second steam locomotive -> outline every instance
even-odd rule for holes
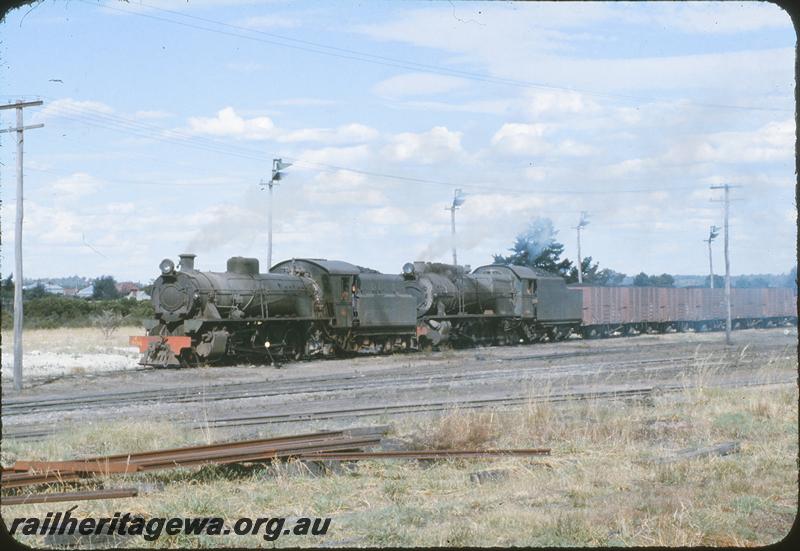
[[[182,254],[177,268],[169,258],[161,262],[151,295],[156,317],[146,322],[147,336],[130,337],[143,353],[141,364],[162,367],[184,367],[202,364],[263,363],[358,352],[386,352],[448,346],[491,345],[561,340],[576,332],[584,336],[602,336],[618,331],[629,334],[652,330],[714,329],[720,326],[720,294],[707,289],[608,288],[568,287],[561,277],[522,266],[494,264],[480,267],[471,272],[460,266],[418,262],[405,264],[400,275],[389,275],[344,262],[319,259],[292,259],[275,264],[268,273],[260,273],[258,259],[238,257],[228,259],[226,272],[199,271],[194,268],[195,254]],[[761,293],[742,301],[734,317],[739,327],[796,322],[795,303],[790,290],[758,289]]]

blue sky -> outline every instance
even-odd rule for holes
[[[582,252],[623,273],[706,273],[708,225],[722,223],[722,208],[710,184],[734,183],[731,225],[732,273],[787,272],[795,260],[793,66],[796,35],[787,14],[771,4],[750,2],[706,3],[259,2],[212,0],[86,1],[46,2],[9,13],[2,24],[0,101],[41,98],[45,106],[26,110],[26,123],[44,122],[46,127],[26,134],[25,277],[114,274],[118,279],[151,280],[161,258],[194,251],[200,269],[221,270],[230,255],[266,257],[267,194],[257,184],[269,174],[272,157],[282,157],[295,163],[275,195],[274,261],[296,256],[339,258],[395,274],[406,260],[450,260],[449,202],[456,187],[469,194],[457,216],[460,261],[477,267],[505,250],[533,217],[551,217],[569,258],[575,259],[575,227],[581,210],[589,211],[591,223],[582,234]],[[4,133],[0,155],[4,275],[13,266],[15,142]],[[721,238],[714,250],[717,272],[723,267]],[[12,125],[12,112],[4,111],[2,126]]]

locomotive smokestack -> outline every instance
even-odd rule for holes
[[[181,271],[194,270],[194,260],[197,255],[189,253],[184,253],[179,255],[180,263],[180,267]]]

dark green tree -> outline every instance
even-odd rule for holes
[[[45,297],[47,294],[44,287],[40,282],[34,287],[23,291],[23,298],[26,300],[36,299]]]
[[[634,277],[633,284],[635,286],[671,287],[674,287],[674,279],[671,275],[664,273],[660,275],[648,275],[643,272],[641,272]]]
[[[573,263],[567,259],[560,259],[564,249],[563,245],[555,240],[557,232],[553,227],[552,220],[545,218],[537,218],[530,223],[527,229],[516,237],[514,245],[508,250],[513,254],[506,256],[497,254],[493,255],[495,264],[512,264],[525,266],[554,273],[567,278]]]
[[[719,275],[714,275],[714,287],[718,289],[724,288],[724,277]],[[707,288],[710,287],[710,276],[706,276],[704,282],[703,286]]]
[[[766,288],[770,287],[769,281],[763,277],[755,276],[741,276],[732,281],[732,286],[739,288]]]
[[[620,285],[626,276],[624,273],[620,273],[608,268],[600,269],[598,262],[592,263],[592,256],[582,259],[582,278],[584,284],[603,286],[616,286]],[[577,266],[572,266],[566,279],[567,283],[574,283],[578,282],[578,277]]]
[[[13,276],[10,274],[7,278],[3,279],[0,285],[0,292],[3,298],[13,298],[14,292],[14,285]]]
[[[116,282],[113,276],[102,276],[96,279],[93,284],[94,286],[92,299],[114,299],[119,298],[119,294],[116,288]]]

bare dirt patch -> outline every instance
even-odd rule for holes
[[[134,327],[122,327],[107,337],[100,328],[31,329],[23,332],[24,351],[23,355],[24,375],[26,381],[37,382],[43,379],[63,376],[78,375],[88,376],[111,371],[129,370],[138,368],[139,353],[138,348],[129,346],[127,336],[142,333],[142,329]],[[13,331],[2,331],[2,378],[4,382],[11,380],[13,365]]]

